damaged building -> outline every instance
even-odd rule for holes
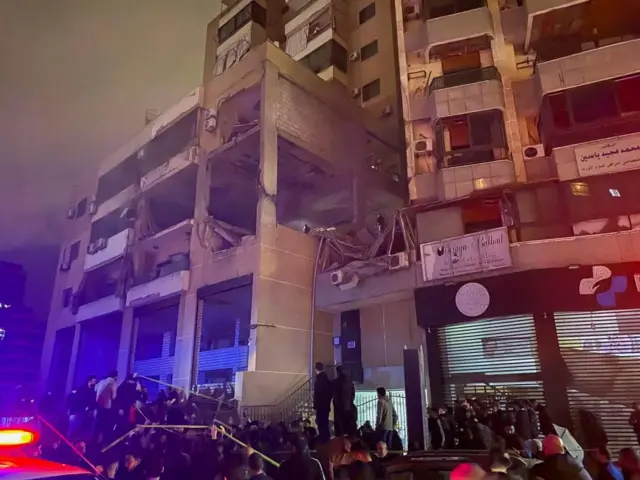
[[[342,232],[355,232],[368,247],[355,246],[358,258],[389,228],[377,225],[406,203],[406,171],[402,125],[400,80],[396,73],[395,11],[389,1],[241,1],[228,2],[208,28],[202,85],[148,123],[144,129],[102,161],[97,178],[76,189],[67,213],[69,226],[61,258],[43,355],[42,376],[62,394],[90,374],[103,375],[116,368],[122,376],[134,372],[168,384],[197,388],[235,383],[235,395],[244,406],[273,405],[307,382],[315,360],[334,364],[334,314],[314,309],[313,293],[317,265],[327,268],[336,261],[317,247],[337,243]],[[370,257],[385,255],[389,242],[384,240]],[[159,388],[157,383],[146,382],[151,393]]]

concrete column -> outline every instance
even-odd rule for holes
[[[281,400],[292,388],[308,377],[310,365],[312,291],[313,271],[318,241],[311,236],[277,225],[275,198],[277,194],[278,150],[277,115],[278,73],[274,66],[267,62],[262,87],[261,117],[260,178],[264,192],[258,203],[257,238],[259,251],[253,278],[251,323],[252,327],[248,367],[248,372],[238,372],[236,378],[236,395],[243,405],[274,404]]]
[[[192,383],[194,359],[196,354],[195,345],[197,326],[197,315],[198,301],[196,292],[186,292],[181,297],[179,307],[179,315],[177,329],[173,376],[173,384],[177,385],[184,388],[190,388]]]
[[[79,349],[80,337],[81,324],[76,324],[75,328],[70,360],[70,365],[65,388],[65,392],[70,392],[73,387],[74,380],[78,354]]]
[[[182,294],[179,305],[179,314],[177,328],[173,375],[173,384],[186,388],[190,388],[195,374],[193,370],[194,362],[198,353],[195,349],[196,340],[198,299],[197,294],[197,282],[192,279],[188,290]],[[207,158],[203,155],[199,160],[196,184],[194,218],[194,228],[190,241],[190,261],[192,278],[194,272],[194,268],[203,266],[209,258],[210,253],[201,245],[197,231],[208,216],[208,212],[210,197],[210,173],[207,167]]]
[[[526,182],[526,174],[522,152],[522,144],[512,87],[512,80],[517,70],[513,46],[505,42],[500,15],[500,8],[498,0],[488,0],[487,5],[491,14],[495,37],[491,44],[492,53],[495,64],[502,78],[503,95],[505,103],[504,118],[507,141],[514,165],[515,175],[518,182]]]
[[[130,373],[132,366],[133,354],[135,346],[134,317],[134,312],[133,308],[125,308],[122,319],[122,324],[118,354],[117,364],[117,368],[120,378],[123,379]]]

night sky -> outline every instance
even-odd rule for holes
[[[0,190],[2,197],[0,204],[0,252],[17,247],[57,243],[68,205],[73,196],[74,183],[92,178],[101,159],[144,126],[145,110],[163,109],[173,104],[201,82],[206,25],[219,11],[219,0],[1,0],[0,6]]]
[[[57,271],[58,249],[69,203],[74,197],[74,183],[93,180],[100,160],[143,127],[146,109],[166,109],[201,83],[206,26],[219,12],[219,0],[0,0],[0,220],[0,259],[22,263],[28,271],[27,303],[46,319],[53,279]]]

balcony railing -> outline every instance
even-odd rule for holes
[[[508,158],[508,150],[503,147],[480,146],[482,147],[473,147],[463,150],[446,152],[443,159],[438,159],[438,164],[439,168],[455,167],[490,162],[497,160],[503,160]]]
[[[466,70],[444,75],[433,79],[429,86],[429,94],[437,90],[465,85],[491,80],[500,80],[501,78],[499,73],[496,67],[492,66],[478,69]]]

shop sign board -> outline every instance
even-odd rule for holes
[[[424,281],[443,279],[478,272],[495,270],[512,266],[508,233],[506,226],[482,232],[451,238],[441,241],[426,243],[421,245],[422,268]]]

